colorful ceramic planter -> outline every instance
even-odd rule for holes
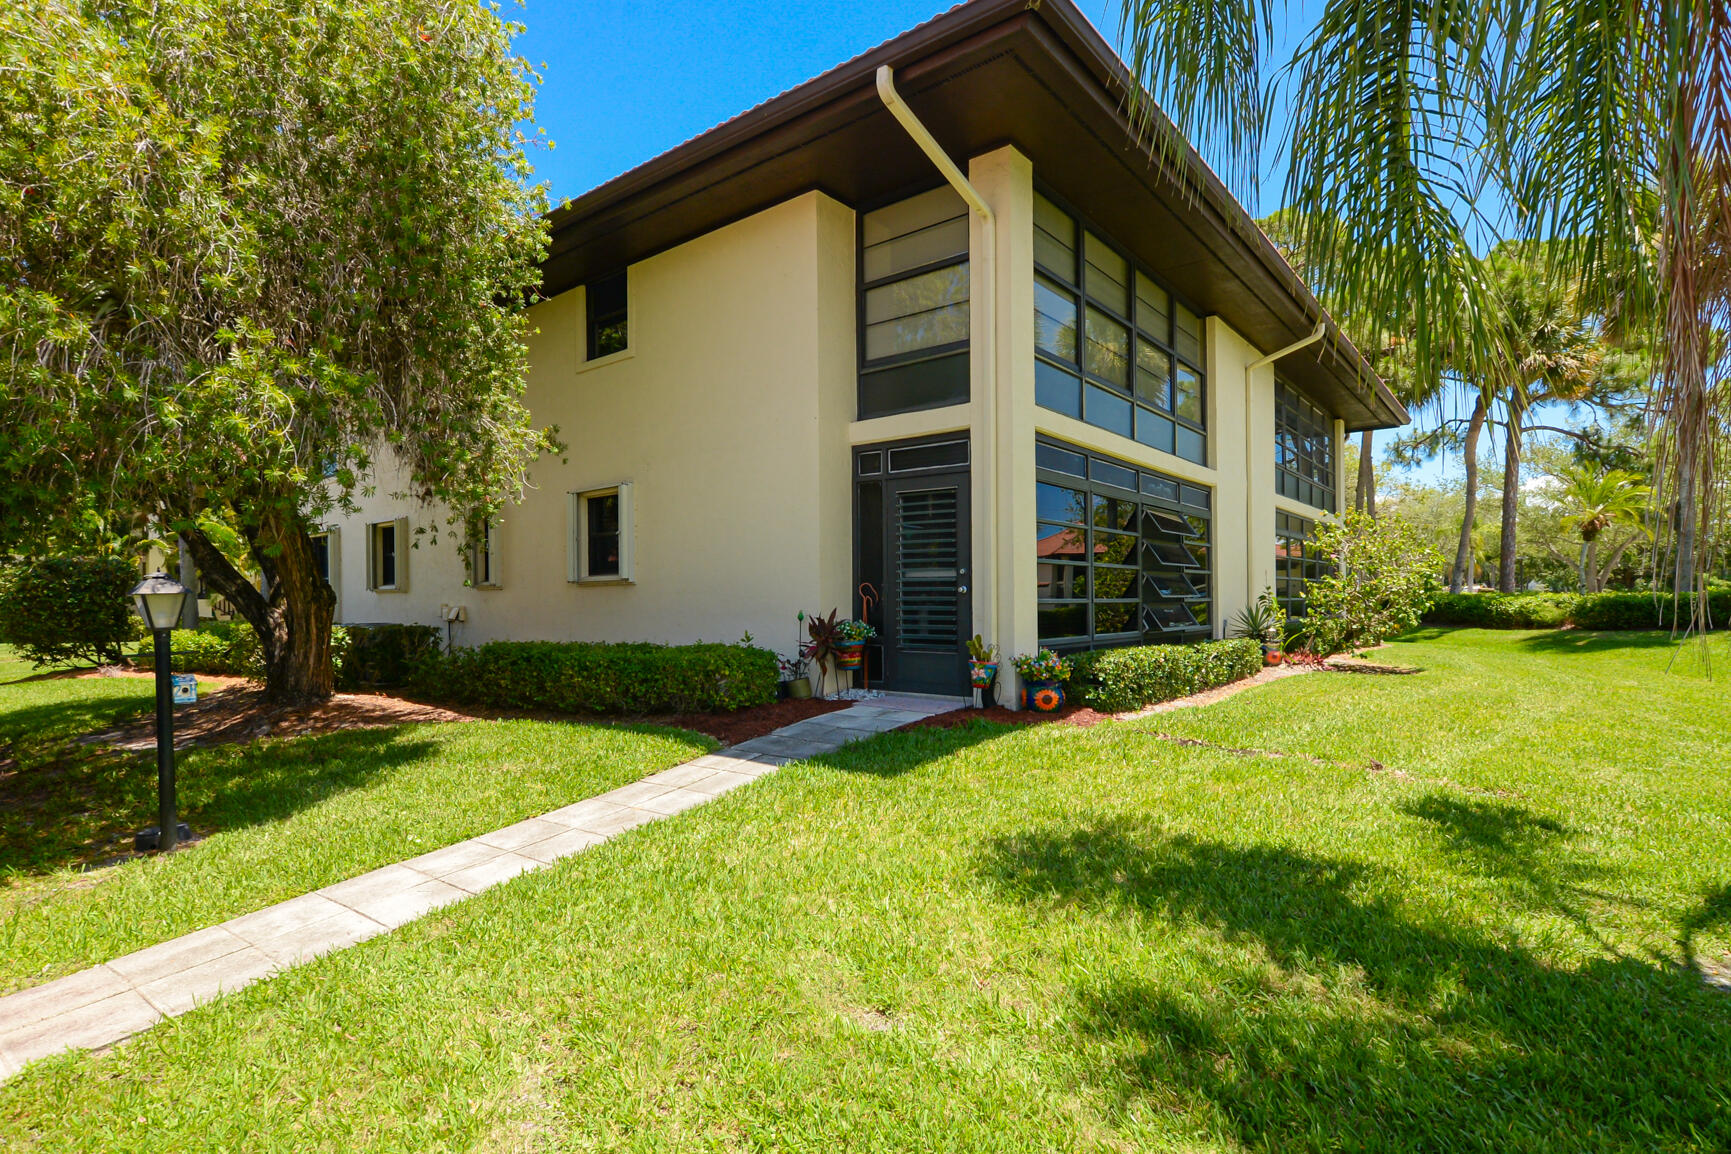
[[[838,669],[847,670],[854,670],[860,668],[863,662],[864,640],[854,642],[841,642],[836,644],[835,649],[836,662]]]
[[[984,689],[990,688],[996,678],[998,666],[996,662],[989,662],[970,660],[970,683],[973,688]]]
[[[1040,712],[1055,712],[1064,705],[1065,697],[1062,683],[1054,682],[1039,682],[1025,684],[1023,699],[1025,708]]]

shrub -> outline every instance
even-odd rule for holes
[[[1571,621],[1577,628],[1598,631],[1672,629],[1676,605],[1674,595],[1646,592],[1592,593],[1579,598],[1571,614]],[[1731,622],[1731,590],[1711,590],[1708,595],[1708,607],[1711,627],[1724,630]],[[1686,625],[1692,607],[1685,604],[1683,616]]]
[[[441,640],[440,630],[435,626],[410,624],[347,625],[345,658],[338,670],[338,688],[352,689],[364,686],[388,687],[404,685],[409,681],[413,670],[419,663],[438,654]]]
[[[1579,598],[1575,594],[1557,593],[1523,593],[1511,594],[1484,592],[1437,595],[1422,618],[1428,624],[1500,629],[1555,629],[1565,624]]]
[[[1346,649],[1377,644],[1417,624],[1434,593],[1434,574],[1441,568],[1442,558],[1415,527],[1395,516],[1376,517],[1350,510],[1338,521],[1320,521],[1315,530],[1315,544],[1332,562],[1330,573],[1305,585],[1306,609],[1300,635],[1307,650],[1323,657]]]
[[[111,558],[57,558],[27,562],[9,570],[0,584],[0,640],[15,646],[36,665],[81,660],[114,663],[121,658],[124,645],[143,630],[128,593],[138,582],[137,568],[123,559]]]
[[[607,714],[673,713],[728,710],[768,703],[776,698],[778,664],[773,652],[752,646],[703,643],[677,646],[644,643],[518,642],[501,641],[430,656],[415,665],[409,685],[417,693],[432,699],[508,708],[534,708]]]
[[[173,630],[170,636],[171,666],[173,671],[246,677],[261,680],[264,675],[262,652],[253,628],[244,621],[213,621],[201,623],[197,630]],[[332,626],[332,657],[335,674],[340,687],[343,681],[348,642],[347,632],[340,626]],[[136,658],[147,665],[153,658],[153,644],[148,641],[136,649]]]
[[[1075,667],[1069,685],[1071,692],[1095,708],[1107,712],[1122,712],[1185,696],[1255,675],[1264,665],[1260,641],[1248,638],[1180,645],[1160,645],[1098,650],[1074,656]]]
[[[1619,592],[1584,595],[1541,593],[1508,594],[1486,592],[1439,595],[1424,616],[1426,624],[1502,629],[1555,629],[1566,625],[1596,631],[1671,629],[1674,604],[1672,595],[1647,592]],[[1708,594],[1711,627],[1721,630],[1731,624],[1731,590],[1713,589]]]

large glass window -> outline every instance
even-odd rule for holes
[[[1326,575],[1328,562],[1311,541],[1315,522],[1282,512],[1276,512],[1275,570],[1275,593],[1288,617],[1302,617],[1306,614],[1305,583]]]
[[[968,255],[969,233],[966,205],[952,189],[943,187],[864,214],[861,219],[861,363],[858,415],[863,418],[966,402],[969,396],[968,359],[970,291]]]
[[[1076,648],[1159,641],[1194,640],[1208,635],[1211,603],[1210,493],[1199,486],[1045,438],[1036,447],[1036,553],[1040,644]]]
[[[1206,463],[1205,410],[1202,319],[1182,305],[1118,249],[1043,196],[1036,194],[1034,249],[1037,270],[1035,288],[1036,401],[1040,406],[1087,422],[1195,462]]]
[[[1293,500],[1332,512],[1336,509],[1334,439],[1333,422],[1323,410],[1283,382],[1276,383],[1276,487],[1279,494]]]

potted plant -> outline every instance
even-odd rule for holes
[[[993,644],[986,643],[981,635],[976,633],[967,643],[970,669],[970,682],[973,688],[984,690],[990,688],[995,680],[998,668],[997,659],[997,647]]]
[[[1041,712],[1053,712],[1062,707],[1065,699],[1062,682],[1071,675],[1072,667],[1070,661],[1051,650],[1043,648],[1033,655],[1018,655],[1012,662],[1025,683],[1023,697],[1024,707]]]
[[[849,670],[860,668],[863,662],[863,649],[865,642],[877,636],[876,629],[866,622],[854,619],[846,619],[836,625],[836,640],[835,644],[837,668]]]
[[[1234,636],[1259,640],[1263,651],[1265,664],[1271,666],[1280,664],[1282,660],[1280,638],[1284,621],[1284,615],[1272,588],[1268,586],[1254,603],[1240,611],[1235,617],[1232,631]]]
[[[808,663],[802,654],[797,653],[790,657],[777,657],[783,683],[786,688],[786,696],[793,699],[809,699],[812,695],[812,688],[808,672]]]

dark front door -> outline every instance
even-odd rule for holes
[[[900,447],[859,454],[863,464],[882,462],[877,476],[859,478],[858,526],[861,591],[877,599],[867,613],[882,638],[871,672],[873,683],[892,690],[947,694],[965,693],[967,682],[965,643],[971,632],[969,521],[969,474],[966,468],[966,441]],[[959,455],[963,467],[950,464]]]

